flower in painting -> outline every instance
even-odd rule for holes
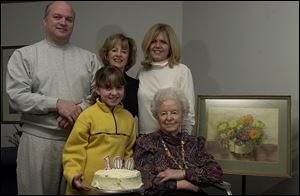
[[[219,133],[218,138],[223,147],[227,147],[230,142],[234,144],[239,146],[243,145],[250,146],[262,144],[264,136],[265,123],[263,121],[254,119],[253,115],[249,114],[240,117],[236,119],[234,118],[230,119],[226,121],[222,121],[217,124],[217,128],[218,132]]]

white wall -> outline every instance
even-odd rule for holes
[[[299,8],[299,2],[218,2],[214,1],[188,2],[97,2],[80,1],[82,2],[71,2],[77,13],[72,41],[76,44],[97,53],[98,49],[106,36],[114,32],[123,31],[136,40],[139,49],[137,64],[130,72],[131,76],[135,76],[142,55],[140,46],[145,32],[153,23],[164,22],[173,26],[182,42],[183,54],[183,62],[191,68],[193,75],[196,95],[201,94],[214,95],[219,94],[292,95],[292,126],[294,175],[292,179],[246,176],[246,194],[295,194],[299,193],[298,157],[299,151]],[[1,46],[22,45],[31,44],[43,38],[43,32],[41,20],[46,2],[33,2],[31,3],[1,4]],[[226,175],[225,179],[233,183],[233,194],[241,194],[241,176],[235,175]],[[1,125],[1,146],[8,145],[4,136],[13,131],[11,125]],[[280,190],[272,190],[280,182]]]
[[[187,64],[191,69],[193,74],[196,94],[201,95],[292,95],[292,129],[293,179],[265,177],[246,176],[246,194],[260,194],[264,193],[283,194],[294,194],[299,193],[299,166],[299,53],[299,2],[235,2],[230,2],[203,1],[199,2],[183,2],[183,62]],[[241,177],[227,175],[226,177],[233,185],[233,191],[236,195],[241,193]],[[281,188],[275,192],[268,191],[281,182]]]

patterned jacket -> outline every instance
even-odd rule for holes
[[[168,168],[175,169],[179,169],[179,167],[171,158],[167,156],[166,151],[163,145],[162,141],[163,139],[167,147],[177,162],[179,164],[183,165],[181,143],[181,139],[185,143],[183,147],[184,151],[185,159],[184,159],[187,166],[185,179],[198,186],[206,186],[223,180],[223,172],[219,164],[214,160],[213,156],[208,153],[205,148],[205,139],[202,137],[198,137],[192,136],[184,132],[179,134],[175,137],[166,134],[161,131],[157,131],[149,134],[141,135],[137,140],[134,152],[134,157],[136,169],[141,170],[143,181],[145,185],[145,194],[150,195],[159,195],[171,190],[175,190],[177,189],[175,180],[170,180],[164,183],[159,184],[159,178],[155,177],[161,172]]]

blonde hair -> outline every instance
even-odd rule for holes
[[[175,65],[179,63],[181,58],[181,50],[179,41],[175,32],[171,26],[167,24],[156,24],[150,28],[146,33],[143,40],[142,44],[142,48],[144,55],[144,59],[141,63],[144,67],[146,69],[150,69],[152,66],[152,61],[153,61],[150,55],[150,46],[152,42],[158,35],[158,34],[162,32],[165,33],[170,49],[168,56],[169,60],[168,64],[171,68]]]
[[[110,36],[106,39],[102,47],[100,48],[99,53],[100,58],[102,62],[105,66],[109,65],[109,61],[107,60],[108,52],[118,44],[120,44],[122,49],[125,49],[129,51],[128,60],[127,64],[125,66],[124,70],[125,72],[135,65],[136,61],[136,57],[137,49],[135,41],[132,38],[126,37],[124,34],[118,33]]]

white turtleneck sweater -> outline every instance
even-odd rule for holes
[[[190,110],[188,116],[184,121],[182,127],[184,129],[190,134],[192,133],[192,130],[195,123],[195,111],[194,107],[195,103],[194,88],[192,76],[190,69],[186,65],[182,64],[175,65],[172,69],[168,65],[168,60],[164,60],[166,61],[152,63],[153,67],[149,70],[141,69],[138,74],[139,84],[138,96],[139,112],[139,134],[144,134],[153,132],[159,130],[159,125],[157,121],[153,116],[150,108],[151,102],[157,90],[170,87],[176,87],[182,90],[189,101],[190,105]]]

